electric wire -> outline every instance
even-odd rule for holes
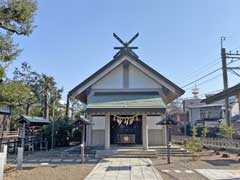
[[[221,73],[213,77],[202,82],[198,84],[195,85],[200,86],[202,85],[210,82],[215,79],[216,79],[222,75]],[[186,89],[184,90],[187,91],[194,88],[194,86]]]

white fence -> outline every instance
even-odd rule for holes
[[[223,149],[236,152],[240,152],[240,139],[236,139],[220,138],[206,138],[202,141],[203,143],[203,145],[209,148],[216,149]],[[187,142],[191,141],[192,137],[190,136],[172,136],[172,143],[179,144],[179,143],[182,144],[185,142],[183,141]]]

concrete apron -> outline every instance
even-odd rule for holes
[[[112,180],[110,179],[119,180],[123,180],[121,179],[128,180],[128,179],[135,180],[142,180],[146,179],[157,180],[162,180],[162,179],[158,171],[153,167],[151,162],[150,159],[146,158],[106,158],[102,160],[101,160],[85,179],[86,180]]]

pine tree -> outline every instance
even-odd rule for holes
[[[6,78],[5,71],[11,62],[17,58],[21,51],[22,50],[18,48],[18,44],[14,44],[13,39],[13,34],[27,36],[31,34],[34,28],[33,20],[35,13],[37,9],[36,2],[32,0],[0,0],[0,27],[1,31],[0,36],[0,103],[14,104],[18,104],[31,94],[27,94],[30,92],[27,86],[26,86],[20,82],[15,81],[11,81]],[[16,96],[16,92],[18,92],[19,96]]]

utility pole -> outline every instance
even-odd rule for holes
[[[222,63],[223,79],[224,90],[227,90],[228,88],[228,82],[227,65],[226,50],[227,49],[223,48],[223,42],[226,38],[225,37],[221,37],[221,53]],[[225,118],[228,126],[231,126],[230,116],[229,109],[229,98],[227,97],[225,97]]]
[[[226,39],[225,37],[221,37],[221,56],[222,62],[223,80],[224,90],[227,90],[228,88],[228,73],[227,75],[228,70],[230,70],[236,75],[240,77],[240,73],[239,75],[235,70],[240,70],[240,68],[238,67],[228,67],[227,65],[237,60],[240,60],[240,55],[237,50],[236,53],[231,53],[231,51],[228,53],[226,53],[226,49],[223,46],[223,41],[227,40]],[[229,97],[227,96],[225,96],[225,117],[227,124],[227,125],[231,127],[231,119],[230,114],[229,101]],[[231,59],[231,62],[229,63],[227,63],[228,58],[229,59]]]

